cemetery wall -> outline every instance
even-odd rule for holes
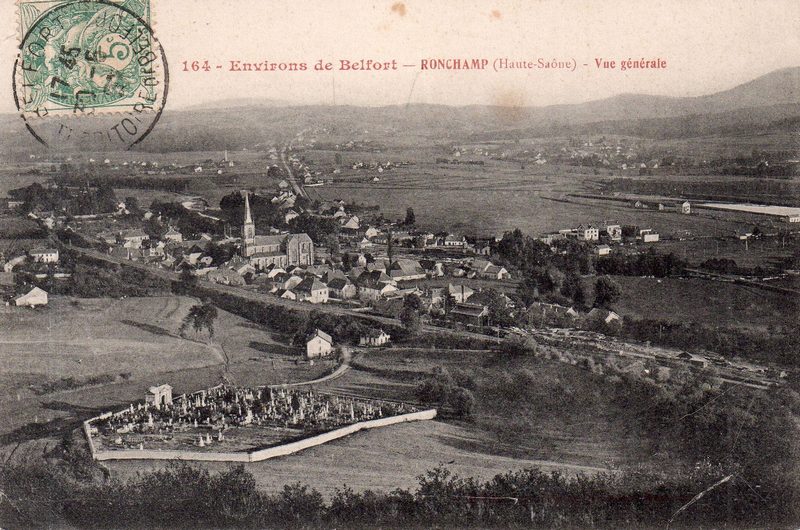
[[[360,431],[407,422],[429,420],[434,419],[437,414],[436,408],[417,412],[356,423],[298,441],[250,452],[238,452],[232,453],[171,450],[125,450],[95,451],[90,433],[90,425],[92,421],[105,418],[112,413],[107,413],[84,422],[84,431],[87,437],[92,457],[96,460],[121,460],[144,459],[170,460],[174,459],[203,461],[255,462],[288,455],[338,439],[345,437]]]

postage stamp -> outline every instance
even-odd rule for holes
[[[138,0],[21,0],[18,5],[20,41],[14,76],[14,94],[17,108],[29,131],[41,142],[47,145],[67,145],[101,147],[103,143],[115,147],[136,145],[150,132],[160,116],[166,102],[169,80],[167,63],[164,52],[152,29],[150,3]]]

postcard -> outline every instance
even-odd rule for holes
[[[800,3],[792,0],[327,0],[0,0],[0,528],[791,528],[800,525],[800,86]]]

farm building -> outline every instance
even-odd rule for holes
[[[42,305],[47,305],[48,301],[48,293],[38,287],[33,287],[30,291],[25,294],[19,296],[14,299],[14,305],[19,306],[32,307]]]
[[[390,335],[381,329],[377,330],[372,329],[360,337],[359,345],[364,346],[381,346],[387,344],[390,340]]]
[[[330,335],[318,329],[314,333],[308,340],[306,346],[306,354],[309,359],[327,356],[333,351],[333,341]]]

